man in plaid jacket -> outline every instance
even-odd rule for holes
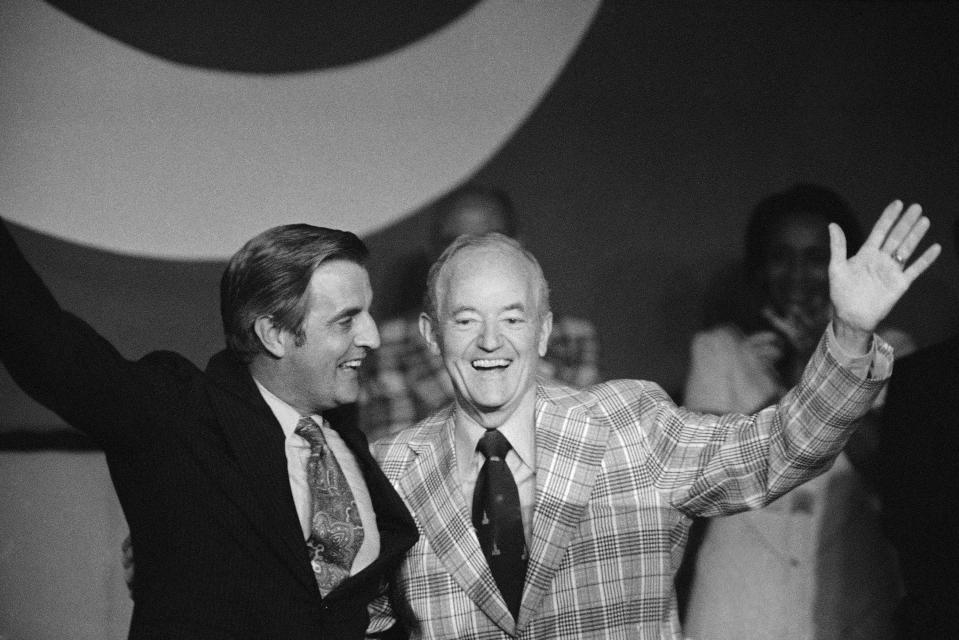
[[[453,191],[433,206],[430,219],[428,251],[411,269],[402,297],[416,302],[416,308],[379,323],[381,346],[368,357],[362,369],[358,419],[359,425],[371,442],[404,429],[427,417],[448,404],[454,397],[453,386],[439,355],[430,352],[419,331],[419,308],[425,289],[427,268],[455,238],[463,234],[481,234],[494,231],[515,238],[520,237],[520,219],[510,197],[505,191],[475,183],[468,183]],[[599,381],[599,344],[594,325],[587,319],[554,315],[546,356],[538,362],[538,375],[577,388],[584,388]]]
[[[421,537],[400,566],[391,598],[374,604],[372,631],[395,615],[407,625],[413,638],[577,638],[680,638],[673,583],[692,517],[721,515],[763,506],[828,467],[849,436],[853,421],[865,412],[891,372],[892,352],[872,331],[916,278],[940,252],[936,244],[905,268],[929,225],[916,204],[905,210],[897,200],[886,208],[862,249],[848,261],[842,231],[831,226],[830,294],[835,314],[799,385],[774,406],[753,415],[709,416],[678,408],[659,387],[646,381],[622,380],[599,384],[582,391],[536,381],[536,365],[545,352],[551,322],[545,280],[535,258],[510,239],[498,234],[460,238],[447,249],[430,271],[427,306],[420,327],[432,350],[441,354],[457,393],[454,403],[421,423],[373,445],[374,455],[414,515]],[[515,572],[525,577],[515,618],[497,585],[505,578],[493,575],[472,523],[470,505],[484,456],[474,449],[481,437],[495,428],[512,446],[503,457],[515,481],[527,549]]]

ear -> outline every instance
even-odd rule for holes
[[[434,355],[440,355],[440,347],[438,342],[437,329],[432,318],[425,312],[420,314],[419,319],[419,330],[427,345],[430,351]]]
[[[274,322],[272,316],[265,315],[257,318],[254,323],[254,331],[265,349],[272,355],[277,358],[281,358],[285,355],[287,347],[287,332],[278,327]]]
[[[540,331],[538,346],[538,352],[540,357],[546,357],[548,343],[552,330],[553,315],[551,311],[545,314],[542,320]]]

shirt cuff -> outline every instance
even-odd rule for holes
[[[869,351],[865,354],[859,355],[850,354],[841,347],[835,335],[834,324],[830,322],[826,331],[826,345],[829,353],[839,365],[848,370],[861,379],[873,378],[880,379],[888,377],[891,372],[892,359],[891,354],[887,354],[888,346],[875,332],[872,337]]]

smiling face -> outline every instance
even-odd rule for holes
[[[284,332],[284,351],[280,360],[285,401],[305,415],[356,401],[359,393],[358,368],[370,350],[377,348],[380,342],[378,331],[369,311],[372,300],[372,291],[366,268],[347,260],[333,260],[322,263],[314,272],[306,292],[307,310],[301,334],[297,336]]]
[[[535,400],[535,375],[539,359],[545,354],[552,321],[551,314],[543,310],[537,271],[531,262],[516,250],[501,245],[463,248],[444,265],[437,282],[437,318],[421,315],[421,330],[432,351],[441,355],[453,382],[458,406],[486,429],[499,427],[520,407]]]

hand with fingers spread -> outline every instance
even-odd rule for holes
[[[745,353],[748,353],[751,361],[764,370],[774,371],[778,362],[783,358],[785,345],[780,333],[772,331],[760,331],[744,337],[742,341],[742,347]]]
[[[878,325],[888,314],[916,278],[934,262],[942,248],[937,244],[932,245],[907,266],[930,224],[917,203],[905,208],[901,201],[896,200],[887,206],[859,251],[847,260],[845,236],[836,224],[829,225],[831,255],[829,267],[830,296],[834,311],[834,328],[841,347],[851,353],[865,353],[868,349],[870,337]]]

